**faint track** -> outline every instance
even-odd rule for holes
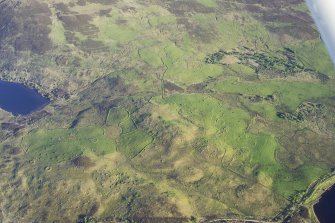
[[[165,88],[164,84],[165,85],[164,81],[165,81],[164,79],[165,75],[169,68],[165,63],[162,57],[160,58],[162,63],[165,68],[163,72],[160,76],[159,78],[161,82],[161,91],[162,99],[166,98],[165,97]],[[164,50],[165,52],[165,47]]]
[[[215,222],[228,223],[278,223],[273,221],[256,220],[247,219],[227,218],[217,218],[219,219],[209,220],[204,220],[199,222],[202,223],[211,223]]]

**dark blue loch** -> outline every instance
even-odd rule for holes
[[[29,88],[21,84],[10,82],[0,80],[0,108],[9,112],[15,115],[26,115],[30,113],[43,107],[49,103],[49,99],[43,96],[37,92],[37,90]]]
[[[314,211],[320,223],[334,223],[335,221],[335,185],[332,186],[332,187],[323,194],[319,202],[318,203],[314,205]]]

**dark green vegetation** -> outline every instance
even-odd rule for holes
[[[215,53],[208,55],[205,59],[205,63],[210,64],[217,64],[221,62],[225,57],[235,57],[237,63],[242,64],[248,66],[252,69],[258,74],[260,73],[264,75],[279,75],[283,77],[289,75],[293,75],[297,73],[308,72],[313,75],[321,81],[325,82],[329,80],[328,76],[312,68],[307,67],[303,62],[299,60],[293,50],[289,48],[285,48],[281,51],[275,52],[255,52],[249,48],[245,48],[243,53],[238,51],[226,52],[222,49]],[[227,65],[232,62],[227,60],[226,64],[223,60],[223,65]]]
[[[273,220],[280,222],[298,218],[306,222],[310,218],[315,221],[311,208],[324,186],[333,183],[335,127],[335,72],[302,0],[251,1],[217,0],[170,1],[156,0],[34,0],[30,1],[6,0],[0,2],[0,79],[19,82],[35,88],[53,100],[47,107],[28,116],[15,116],[0,110],[1,159],[0,222],[75,222],[120,221],[149,222],[154,219],[160,222],[195,222],[205,219],[219,218]]]

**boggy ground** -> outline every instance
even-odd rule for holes
[[[334,169],[335,106],[334,69],[302,0],[282,1],[267,1],[199,0],[195,1],[129,0],[48,0],[16,1],[0,1],[0,79],[15,81],[34,87],[53,100],[45,109],[26,116],[15,117],[0,110],[1,159],[0,222],[127,222],[188,222],[219,218],[273,220],[283,221],[291,215],[306,222],[312,216],[311,209],[312,200],[301,199],[313,182],[331,176]]]

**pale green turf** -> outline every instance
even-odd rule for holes
[[[319,176],[325,173],[325,169],[315,166],[303,166],[295,171],[290,171],[277,162],[275,156],[275,152],[278,146],[275,136],[269,133],[265,133],[254,134],[247,131],[247,124],[250,120],[250,116],[244,110],[236,108],[229,107],[210,97],[198,94],[193,94],[189,95],[175,95],[166,99],[165,102],[179,107],[182,115],[185,116],[201,129],[203,129],[203,136],[207,139],[210,144],[214,144],[223,151],[232,148],[235,162],[231,168],[248,170],[256,168],[250,177],[256,178],[262,184],[267,187],[271,188],[277,193],[288,198],[296,192],[296,190],[301,190],[305,188]]]
[[[144,131],[139,129],[134,131],[124,134],[121,135],[120,140],[118,144],[118,151],[125,155],[125,156],[129,158],[133,158],[149,145],[152,143],[153,138],[148,134]]]
[[[65,29],[62,23],[62,22],[57,19],[56,15],[53,15],[52,19],[51,30],[49,34],[49,36],[52,41],[55,45],[62,45],[66,43],[66,38],[64,33],[65,31]],[[55,10],[54,9],[50,10],[54,13]]]
[[[236,93],[240,93],[250,95],[259,95],[264,96],[274,94],[277,96],[281,103],[289,107],[293,111],[302,102],[307,100],[330,96],[334,95],[335,89],[331,85],[316,83],[297,81],[288,81],[272,80],[255,82],[243,81],[239,80],[236,78],[232,77],[221,82],[215,83],[214,89],[218,90],[219,92]]]
[[[197,0],[198,2],[208,7],[213,7],[217,6],[217,4],[216,0]]]
[[[302,60],[307,67],[310,67],[315,69],[316,70],[329,76],[335,76],[335,69],[333,64],[325,47],[323,42],[319,40],[312,40],[314,41],[310,41],[298,44],[292,46],[297,56],[298,57]]]
[[[84,127],[86,128],[70,129],[56,129],[52,130],[40,129],[29,134],[23,141],[27,148],[28,156],[30,157],[46,163],[56,163],[69,160],[88,151],[91,151],[98,155],[102,155],[116,151],[116,145],[114,141],[104,136],[104,130],[100,127]]]

